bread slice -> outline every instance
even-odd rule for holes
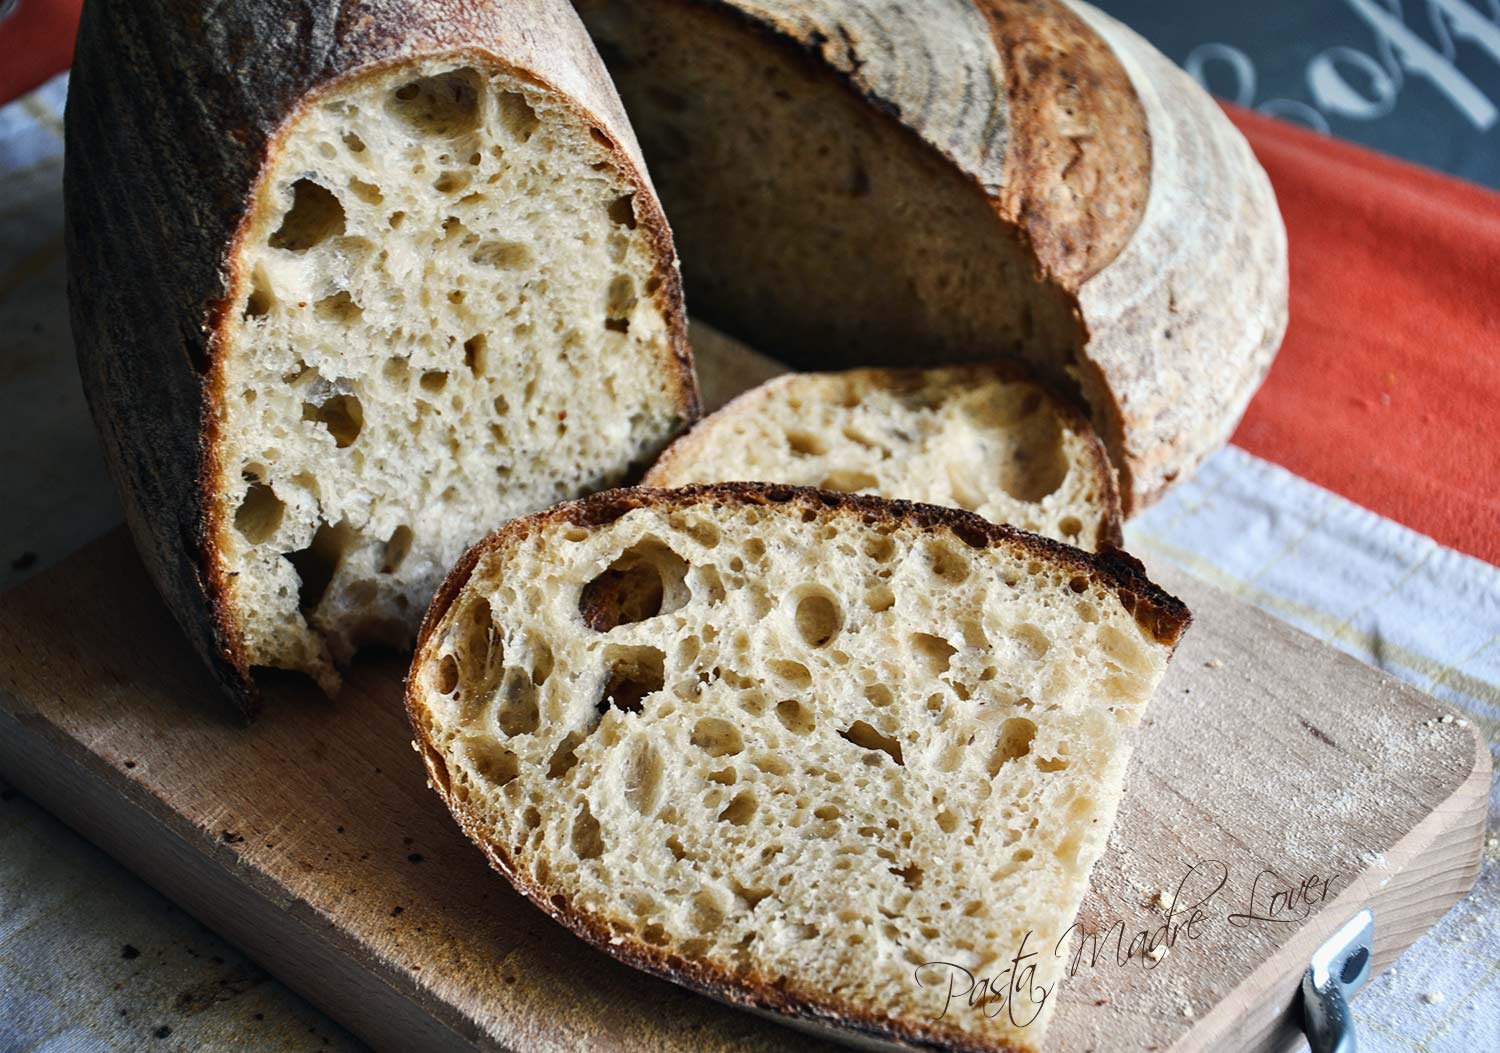
[[[949,364],[1015,354],[1079,389],[1118,470],[1127,515],[1161,493],[1228,437],[1279,346],[1287,315],[1287,241],[1269,181],[1241,136],[1205,91],[1139,36],[1086,3],[1058,0],[577,0],[618,85],[677,236],[693,310],[732,335],[806,369]]]
[[[951,509],[794,487],[731,482],[672,490],[616,490],[513,522],[472,549],[445,582],[426,618],[406,689],[409,712],[431,783],[496,868],[546,912],[619,959],[734,1003],[929,1049],[1037,1049],[1065,961],[1052,951],[1072,922],[1116,810],[1136,727],[1189,614],[1143,577],[1138,564],[1115,550],[1097,557]],[[997,980],[1024,940],[1047,998],[1023,998],[1013,1023],[995,1003],[946,1005],[945,962]]]
[[[744,394],[703,421],[668,448],[642,481],[644,485],[668,488],[695,482],[756,480],[871,494],[953,507],[1093,551],[1103,543],[1120,544],[1119,503],[1109,458],[1085,417],[1014,364],[1000,364],[920,370],[866,370],[781,376]]]
[[[697,409],[671,236],[603,67],[572,10],[561,0],[453,4],[262,0],[206,7],[183,0],[144,0],[90,5],[84,16],[68,112],[67,206],[74,323],[84,379],[137,540],[166,598],[225,686],[248,706],[255,666],[301,670],[335,691],[338,667],[366,642],[408,647],[441,576],[485,528],[617,481],[650,460]]]

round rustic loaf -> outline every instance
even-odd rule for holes
[[[1287,269],[1284,231],[1268,180],[1240,135],[1204,91],[1137,35],[1085,3],[1067,0],[582,0],[577,5],[614,76],[672,222],[694,311],[767,353],[811,367],[927,364],[1020,355],[1080,390],[1118,470],[1127,513],[1156,497],[1227,438],[1270,364],[1286,322]]]
[[[66,195],[72,312],[82,376],[140,550],[164,597],[223,685],[249,709],[256,666],[301,670],[336,691],[339,667],[366,643],[408,646],[438,581],[465,548],[495,524],[624,479],[698,412],[672,239],[617,98],[581,23],[563,0],[469,3],[307,0],[259,0],[207,7],[185,0],[89,4],[83,19],[68,109]]]

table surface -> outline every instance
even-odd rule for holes
[[[213,935],[26,799],[0,787],[0,1050],[195,1049],[329,1050],[362,1048],[355,1040]],[[118,524],[120,509],[110,488],[78,382],[67,325],[61,223],[61,107],[66,84],[60,79],[0,111],[0,450],[6,469],[0,476],[0,588],[16,584]],[[1494,1048],[1493,1009],[1500,1002],[1500,961],[1473,948],[1500,944],[1500,921],[1493,912],[1463,905],[1356,1004],[1366,1048],[1429,1050]],[[1331,62],[1351,77],[1360,59],[1298,44],[1264,67],[1278,69],[1275,91],[1311,105],[1336,131],[1490,185],[1500,184],[1494,123],[1447,124],[1452,99],[1428,79],[1409,75],[1391,107],[1403,126],[1348,114],[1358,104],[1319,69]],[[1351,634],[1348,622],[1320,623],[1295,600],[1296,585],[1238,573],[1231,554],[1199,544],[1204,519],[1234,486],[1252,488],[1257,470],[1232,448],[1128,530],[1130,545],[1148,559],[1172,560],[1384,665],[1380,645]],[[1201,44],[1230,43],[1252,51],[1266,23],[1222,32],[1191,18],[1165,19],[1162,5],[1132,0],[1107,0],[1099,5],[1138,24],[1175,59],[1184,60]],[[1350,0],[1333,6],[1346,16],[1325,47],[1366,47],[1386,68],[1392,28],[1387,24],[1371,38],[1369,10],[1383,5]],[[1460,66],[1491,95],[1500,96],[1485,51],[1460,41]],[[1494,847],[1472,904],[1500,898]],[[1429,573],[1451,553],[1434,555],[1414,535],[1398,540]],[[1224,64],[1208,71],[1246,72],[1230,51],[1213,48],[1199,55]],[[1305,534],[1312,539],[1341,527],[1321,513]],[[1251,92],[1243,98],[1256,106],[1283,96]],[[1299,480],[1261,479],[1265,486],[1294,486]],[[1385,90],[1375,78],[1360,83],[1365,92]],[[1446,968],[1458,962],[1457,987]],[[1418,128],[1448,130],[1412,137]]]

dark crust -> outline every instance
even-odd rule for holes
[[[491,824],[453,794],[446,763],[435,745],[417,684],[436,647],[436,632],[483,558],[526,536],[560,523],[596,528],[614,522],[632,510],[656,506],[682,508],[708,502],[768,506],[799,506],[822,515],[857,515],[864,520],[945,532],[971,547],[1005,547],[1017,554],[1059,564],[1111,589],[1156,641],[1174,647],[1192,618],[1185,605],[1150,582],[1138,560],[1112,547],[1095,555],[954,509],[813,489],[757,483],[716,483],[666,490],[642,487],[611,490],[512,521],[469,549],[443,582],[425,616],[406,685],[406,709],[432,788],[440,795],[468,837],[483,851],[493,867],[538,907],[587,942],[627,964],[737,1006],[773,1012],[805,1024],[828,1027],[917,1049],[978,1053],[1031,1053],[1023,1047],[977,1044],[973,1037],[937,1022],[895,1019],[755,974],[738,978],[719,968],[681,958],[614,931],[573,904],[569,898],[534,882],[512,860]]]
[[[1041,389],[1067,427],[1085,440],[1096,477],[1104,490],[1104,510],[1096,527],[1099,547],[1120,547],[1123,542],[1120,490],[1108,451],[1074,395],[1021,360],[998,359],[986,363],[937,367],[949,371],[967,371],[977,376],[1031,384]],[[904,379],[920,382],[930,370],[918,367],[904,368],[857,367],[846,371],[814,374],[782,374],[740,394],[674,441],[662,454],[640,482],[645,486],[669,485],[656,478],[659,472],[669,472],[676,460],[693,456],[698,446],[706,442],[713,427],[724,418],[754,411],[772,387],[792,383],[800,376],[826,377],[854,373],[874,375],[877,383],[898,383]]]
[[[685,423],[698,416],[699,403],[671,234],[609,80],[571,7],[556,0],[453,5],[435,0],[260,0],[207,7],[190,0],[92,1],[82,15],[68,105],[65,191],[70,307],[82,378],[109,466],[146,567],[191,642],[241,715],[252,716],[258,700],[216,540],[222,535],[216,500],[223,353],[244,279],[240,257],[267,167],[295,119],[320,95],[392,63],[470,53],[546,87],[593,127],[636,192],[635,209],[656,254],[654,297],[667,319],[671,342],[667,382]],[[553,87],[543,74],[571,63],[584,96],[576,98]]]

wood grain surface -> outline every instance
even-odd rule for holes
[[[581,944],[519,898],[483,864],[424,783],[399,704],[403,659],[376,655],[358,665],[336,702],[294,677],[267,682],[265,714],[248,730],[202,700],[216,688],[156,595],[122,530],[0,598],[0,773],[133,868],[375,1046],[395,1050],[791,1050],[815,1047],[814,1040],[636,973]],[[1376,910],[1376,968],[1385,967],[1470,887],[1477,871],[1490,760],[1472,729],[1450,722],[1435,701],[1192,579],[1158,565],[1154,575],[1188,601],[1197,616],[1148,715],[1117,825],[1079,922],[1103,932],[1118,919],[1126,936],[1164,924],[1157,894],[1170,896],[1189,873],[1227,876],[1194,940],[1182,935],[1162,959],[1115,961],[1113,943],[1065,985],[1048,1045],[1059,1050],[1280,1049],[1291,1045],[1295,987],[1314,948],[1362,905]],[[700,337],[707,398],[720,401],[742,380],[777,368]],[[1312,904],[1273,904],[1269,893],[1308,882]],[[1233,922],[1241,913],[1274,914],[1279,920]]]

